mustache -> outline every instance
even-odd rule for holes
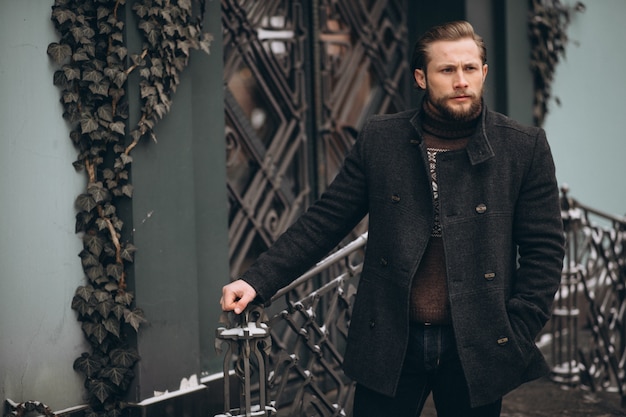
[[[453,94],[450,94],[446,96],[447,99],[451,99],[461,97],[465,97],[476,98],[477,96],[474,92],[468,91],[461,91]]]

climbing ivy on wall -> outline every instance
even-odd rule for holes
[[[48,45],[48,55],[60,67],[54,74],[54,83],[60,90],[64,116],[71,128],[69,136],[79,153],[73,167],[86,174],[86,188],[76,199],[76,233],[82,237],[83,249],[79,254],[86,279],[85,284],[78,287],[71,303],[91,350],[75,360],[74,369],[84,374],[89,406],[85,416],[120,416],[124,407],[123,399],[134,377],[133,367],[140,358],[128,340],[146,319],[140,307],[136,306],[127,281],[128,271],[137,249],[125,236],[124,223],[118,214],[119,203],[133,196],[129,170],[133,160],[131,151],[144,138],[155,139],[154,127],[169,111],[182,72],[189,62],[190,51],[194,49],[208,52],[212,36],[201,29],[206,0],[132,0],[133,18],[126,15],[125,0],[55,0],[50,16],[61,39]],[[138,73],[140,92],[141,114],[137,123],[130,126],[127,81],[131,73]],[[143,38],[142,50],[134,53],[127,49],[125,36],[126,22],[135,22]]]
[[[538,126],[542,126],[548,110],[548,103],[552,94],[551,87],[556,67],[561,57],[565,57],[565,48],[568,42],[567,29],[571,21],[573,12],[583,12],[586,8],[582,2],[576,2],[574,6],[567,5],[558,0],[530,0],[530,7],[528,24],[529,36],[531,47],[531,69],[533,76],[534,87],[533,116],[534,123]],[[561,102],[556,98],[557,105]]]

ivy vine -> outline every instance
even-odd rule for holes
[[[564,4],[559,0],[530,0],[530,9],[528,22],[529,38],[531,46],[531,60],[530,65],[533,76],[534,89],[533,110],[533,121],[538,126],[542,126],[548,111],[548,103],[552,94],[551,87],[556,67],[560,60],[561,56],[565,57],[565,48],[569,40],[567,30],[574,12],[583,12],[586,8],[582,2],[576,2],[574,6]],[[560,104],[558,97],[554,100]]]
[[[127,274],[137,248],[124,237],[124,224],[117,211],[120,201],[132,198],[133,191],[129,171],[132,160],[131,151],[144,138],[155,139],[154,127],[170,110],[174,93],[180,81],[180,74],[188,64],[191,49],[209,51],[211,35],[202,30],[205,6],[205,0],[149,0],[134,0],[132,7],[143,42],[141,53],[129,53],[124,39],[126,0],[54,0],[51,18],[60,37],[59,41],[49,44],[47,51],[50,58],[61,68],[54,73],[54,83],[60,90],[64,117],[71,126],[70,137],[78,152],[74,167],[87,175],[86,190],[75,199],[77,209],[75,230],[83,239],[83,248],[79,255],[87,283],[78,287],[71,303],[91,350],[75,360],[74,369],[84,374],[89,407],[85,417],[120,416],[125,405],[123,400],[134,377],[133,367],[140,358],[129,341],[129,336],[146,321],[143,311],[135,305],[133,293],[128,289]],[[130,126],[126,90],[128,76],[135,71],[139,74],[141,116],[136,125]]]

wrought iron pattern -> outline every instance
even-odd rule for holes
[[[222,19],[224,30],[224,60],[227,166],[229,206],[229,229],[231,274],[236,277],[285,229],[310,201],[307,146],[305,74],[303,65],[307,53],[305,42],[307,33],[303,21],[302,2],[286,0],[222,0]]]
[[[231,277],[235,278],[288,227],[334,178],[368,115],[403,110],[408,102],[409,82],[406,11],[407,0],[222,0],[222,19],[224,31],[224,65],[230,255]],[[272,346],[269,362],[270,397],[276,406],[279,416],[344,416],[353,394],[353,385],[340,370],[353,297],[360,269],[362,238],[357,238],[358,248],[352,243],[335,254],[279,294],[269,312]],[[368,227],[365,220],[345,241],[351,241]]]
[[[406,0],[222,0],[222,19],[224,31],[224,66],[230,253],[231,276],[235,278],[288,227],[323,190],[334,177],[366,117],[372,114],[394,112],[405,108],[409,92],[407,55]],[[364,224],[353,236],[364,231]]]
[[[563,215],[567,236],[566,254],[561,288],[557,294],[552,322],[552,335],[553,380],[570,385],[581,385],[594,391],[599,390],[617,391],[621,396],[622,402],[626,406],[626,377],[624,367],[626,363],[626,218],[619,218],[599,212],[567,197],[567,190],[563,190]]]
[[[319,168],[321,181],[320,190],[333,179],[347,150],[351,147],[357,131],[361,128],[367,116],[377,113],[393,113],[404,109],[408,100],[408,83],[409,75],[407,53],[407,24],[406,19],[407,1],[391,0],[357,0],[349,1],[321,0],[317,13],[320,29],[318,81],[320,87],[316,92],[321,96],[315,101],[320,139],[318,151],[322,159]]]

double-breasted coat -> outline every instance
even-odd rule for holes
[[[549,369],[534,340],[550,317],[553,298],[559,284],[564,252],[564,237],[553,158],[544,132],[541,128],[524,126],[484,107],[479,125],[465,149],[440,153],[437,162],[437,172],[440,212],[452,321],[458,351],[468,385],[472,407],[493,402],[522,383],[543,376]],[[410,110],[392,115],[374,116],[366,123],[337,176],[324,193],[241,277],[257,290],[259,299],[267,301],[278,290],[304,272],[336,246],[364,217],[369,214],[368,240],[362,273],[353,310],[344,362],[344,371],[355,380],[373,390],[391,396],[395,393],[406,351],[409,328],[409,297],[411,284],[430,237],[434,219],[433,200],[425,147],[421,134],[419,110]]]

